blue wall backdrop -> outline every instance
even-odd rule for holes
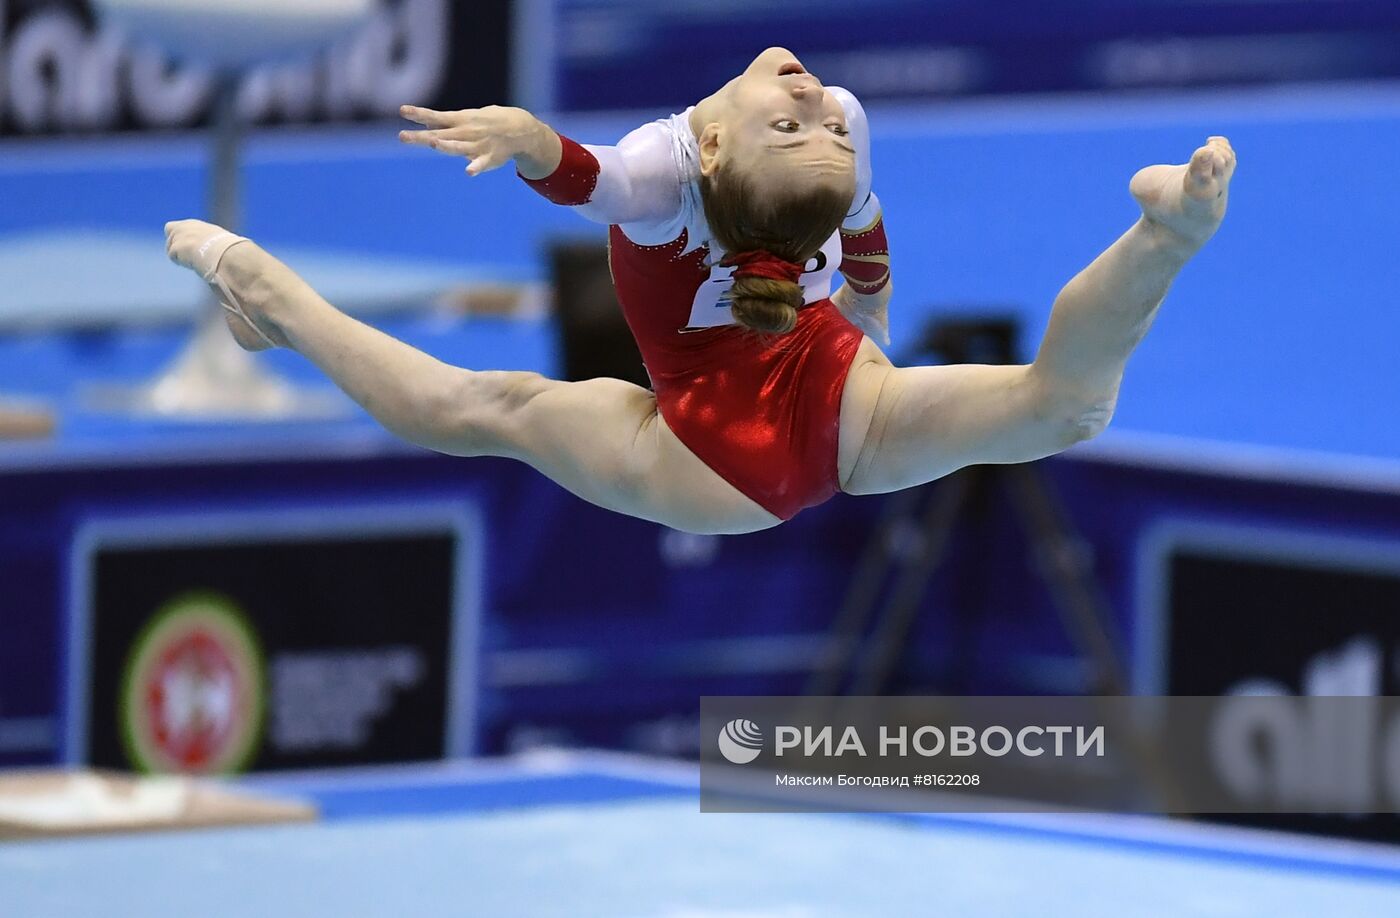
[[[766,45],[780,44],[798,51],[812,71],[870,97],[909,98],[1065,90],[1102,90],[1389,76],[1400,74],[1400,7],[1385,0],[1006,0],[867,0],[767,0],[761,3],[657,3],[643,0],[535,0],[525,6],[554,21],[551,40],[558,57],[552,90],[562,108],[591,110],[679,104],[728,80]],[[741,9],[742,29],[733,27]]]

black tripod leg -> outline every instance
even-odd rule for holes
[[[1067,631],[1080,650],[1093,661],[1097,674],[1093,691],[1099,695],[1125,695],[1131,692],[1114,642],[1111,609],[1093,577],[1091,556],[1083,539],[1074,532],[1065,509],[1037,468],[1028,465],[1009,470],[1013,493],[1035,547],[1042,573],[1055,598]],[[1142,723],[1124,723],[1115,719],[1121,708],[1103,707],[1100,712],[1106,723],[1113,724],[1113,735],[1124,738],[1123,748],[1143,780],[1143,790],[1163,812],[1181,813],[1187,810],[1177,778],[1164,766],[1168,758],[1160,747],[1160,737]]]
[[[1111,610],[1092,577],[1092,558],[1083,539],[1074,532],[1066,514],[1038,469],[1030,464],[1005,469],[1004,474],[1010,478],[1012,497],[1022,516],[1042,576],[1051,590],[1066,630],[1080,651],[1091,661],[1095,671],[1092,691],[1099,694],[1121,695],[1129,693],[1127,679],[1114,642]]]
[[[930,578],[946,554],[959,513],[981,469],[969,468],[953,474],[937,487],[934,499],[926,510],[920,532],[923,542],[914,560],[902,571],[884,615],[877,625],[853,681],[852,695],[878,695],[884,690],[905,649],[908,635],[915,621]]]
[[[990,544],[992,538],[994,489],[997,473],[996,467],[982,467],[965,496],[958,525],[965,527],[967,544],[978,547],[960,562],[955,576],[946,577],[948,606],[953,612],[940,642],[947,647],[946,663],[940,669],[937,681],[953,694],[966,694],[972,691],[980,674],[978,651],[986,631],[989,608],[987,600],[988,577],[996,574],[988,569],[982,546]]]
[[[845,681],[858,652],[862,635],[872,617],[888,572],[899,560],[900,554],[894,543],[900,527],[910,525],[923,489],[907,489],[891,495],[886,499],[882,514],[859,562],[839,611],[831,627],[823,659],[808,679],[803,694],[821,696],[837,694]]]

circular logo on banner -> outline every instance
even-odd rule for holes
[[[759,756],[763,748],[763,739],[761,729],[753,722],[746,719],[734,719],[727,723],[721,731],[718,740],[719,748],[723,756],[733,764],[747,764]]]
[[[126,665],[119,704],[120,729],[131,764],[142,771],[211,774],[241,771],[253,754],[260,739],[265,705],[263,660],[255,632],[236,604],[224,595],[200,593],[179,597],[160,609],[134,643]]]

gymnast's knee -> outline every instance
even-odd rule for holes
[[[441,401],[431,412],[443,419],[440,426],[449,431],[452,448],[446,451],[462,456],[513,456],[517,450],[524,416],[533,400],[558,383],[534,372],[462,370],[456,384],[441,396]]]

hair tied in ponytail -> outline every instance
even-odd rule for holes
[[[733,277],[737,279],[746,277],[761,278],[798,284],[804,271],[804,265],[784,259],[766,250],[758,249],[731,254],[721,260],[720,265],[726,267],[734,267]]]

